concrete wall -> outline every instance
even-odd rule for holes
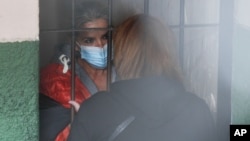
[[[27,0],[23,1],[16,0],[2,1],[0,7],[0,72],[0,141],[34,141],[38,140],[38,69],[38,62],[39,42],[38,38],[39,30],[39,11],[38,0]]]

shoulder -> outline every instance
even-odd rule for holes
[[[187,95],[186,98],[189,102],[192,109],[197,109],[195,108],[199,109],[203,109],[201,110],[207,109],[207,110],[209,109],[207,104],[206,104],[205,100],[201,98],[195,94],[187,92],[186,95]]]
[[[178,133],[186,135],[185,134],[194,139],[199,140],[214,140],[211,138],[216,138],[216,130],[215,121],[209,108],[205,101],[201,97],[200,99],[197,95],[190,93],[185,93],[185,95],[178,103],[176,107],[179,107],[180,111],[177,115],[175,119],[176,120],[173,120],[174,125],[172,128],[178,129]]]
[[[204,134],[205,130],[212,132],[213,132],[212,130],[214,129],[215,125],[215,120],[213,117],[210,109],[206,102],[201,98],[194,94],[190,93],[186,93],[185,99],[183,103],[184,103],[183,108],[182,114],[180,115],[184,122],[183,124],[186,125],[192,124],[189,126],[196,128],[202,132],[204,129],[204,133],[203,131]]]
[[[117,118],[124,115],[126,112],[123,110],[121,109],[123,108],[117,99],[115,99],[112,93],[108,92],[99,92],[94,95],[81,104],[81,106],[77,114],[82,117],[92,121],[98,122],[102,121],[111,122],[110,119],[111,118]],[[92,117],[98,117],[94,119]],[[119,95],[118,93],[117,95]]]
[[[182,98],[180,98],[180,100],[179,104],[184,107],[182,108],[185,109],[186,112],[193,113],[192,115],[195,116],[199,117],[202,116],[206,116],[211,115],[211,112],[207,104],[204,99],[201,98],[195,94],[189,92],[185,92],[182,96]],[[198,115],[198,116],[196,115],[197,113]]]
[[[112,130],[105,127],[110,126],[114,127],[113,126],[120,122],[120,119],[122,119],[126,113],[123,109],[122,111],[121,105],[117,101],[113,99],[110,93],[106,92],[99,92],[94,95],[81,104],[81,106],[79,110],[76,115],[75,119],[74,119],[77,124],[80,124],[85,127],[88,128],[89,132],[96,132],[100,131],[104,132],[110,132],[107,130]],[[99,131],[94,131],[97,130]]]

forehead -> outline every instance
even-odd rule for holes
[[[90,38],[88,37],[97,38],[101,38],[105,35],[107,34],[107,29],[100,29],[96,30],[89,30],[80,32],[78,35],[79,38]]]
[[[102,35],[106,34],[107,30],[108,29],[104,29],[108,27],[108,24],[106,20],[102,19],[96,19],[92,21],[90,21],[82,25],[81,28],[92,28],[81,32],[80,31],[80,36],[94,36],[98,35],[102,36]],[[96,28],[105,28],[103,29],[94,29]]]
[[[108,23],[107,20],[103,19],[97,19],[84,23],[85,24],[81,25],[81,28],[107,28],[108,27]]]

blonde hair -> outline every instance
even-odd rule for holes
[[[158,75],[165,75],[179,80],[181,79],[180,72],[178,64],[178,58],[176,54],[176,49],[174,37],[170,28],[165,25],[155,18],[147,15],[140,14],[131,17],[126,20],[120,25],[115,29],[114,38],[113,37],[114,45],[114,64],[118,75],[121,80],[131,79],[149,76]]]

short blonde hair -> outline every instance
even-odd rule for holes
[[[118,76],[122,80],[131,79],[150,76],[159,75],[165,75],[180,80],[180,71],[176,49],[174,37],[172,32],[169,27],[168,27],[155,18],[144,14],[140,14],[131,17],[126,20],[120,25],[115,29],[113,41],[114,41],[114,63]]]

